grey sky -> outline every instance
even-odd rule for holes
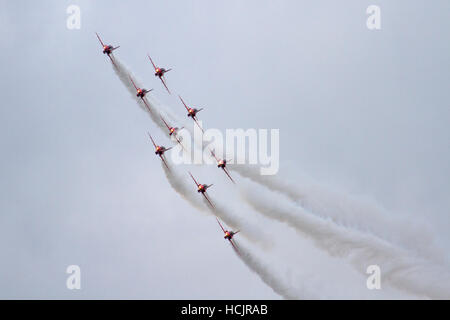
[[[94,34],[98,31],[105,42],[121,46],[116,53],[155,93],[156,97],[181,116],[185,113],[175,94],[169,97],[154,75],[145,54],[150,53],[157,63],[174,69],[167,76],[169,86],[191,103],[206,107],[201,119],[208,128],[280,128],[280,177],[294,181],[305,175],[318,182],[344,192],[371,198],[392,213],[426,220],[436,231],[439,246],[449,253],[450,122],[450,26],[448,1],[226,1],[0,1],[0,21],[2,77],[0,184],[0,298],[263,298],[279,298],[238,260],[223,239],[213,219],[197,212],[173,192],[165,178],[145,133],[157,129],[137,106],[114,73]],[[315,289],[325,297],[379,297],[365,292],[365,279],[339,260],[329,258],[291,230],[261,217],[260,222],[281,249],[263,259],[280,270],[292,266],[318,280]],[[82,271],[82,291],[69,291],[65,286],[67,265],[79,264]],[[371,3],[381,6],[381,31],[369,31],[366,26],[366,9]],[[81,30],[66,29],[66,8],[70,3],[81,6]],[[346,275],[334,285],[322,284],[335,280],[335,271]],[[346,291],[347,281],[352,281],[353,295]],[[157,132],[158,140],[169,141]],[[225,179],[213,183],[225,185]]]

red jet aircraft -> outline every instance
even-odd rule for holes
[[[151,111],[147,103],[144,98],[146,94],[152,91],[154,89],[146,90],[148,89],[138,88],[131,77],[130,75],[129,77],[132,83],[136,90],[136,96],[142,99],[142,100],[150,112],[152,112]]]
[[[225,234],[224,239],[230,240],[229,241],[237,253],[239,254],[239,251],[232,240],[235,234],[236,234],[241,231],[239,230],[235,232],[226,230],[222,225],[217,217],[216,218],[216,219],[218,223]]]
[[[227,160],[223,159],[218,159],[213,151],[210,150],[211,154],[215,159],[217,163],[217,167],[222,169],[230,179],[234,184],[235,182],[230,175],[227,169],[226,168]],[[230,161],[229,159],[228,161]]]
[[[170,94],[171,94],[165,82],[164,75],[165,73],[170,71],[172,69],[167,69],[167,70],[163,68],[157,67],[154,63],[148,53],[148,57],[153,66],[155,70],[155,76],[159,77],[164,86],[168,92]]]
[[[155,148],[155,154],[159,156],[167,168],[167,169],[171,170],[170,169],[167,164],[164,158],[164,153],[169,150],[173,148],[172,147],[168,148],[163,147],[165,146],[160,146],[156,145],[156,144],[153,139],[151,135],[148,133],[149,136]]]
[[[114,47],[111,45],[105,45],[102,41],[97,32],[96,35],[101,44],[103,48],[103,53],[108,55],[108,56],[111,60],[114,65],[115,65],[114,61],[110,55],[111,55],[112,51],[113,51],[120,47],[121,46]]]
[[[211,206],[212,207],[214,208],[214,206],[211,202],[206,194],[207,189],[213,185],[214,184],[209,185],[199,184],[196,180],[189,171],[189,174],[197,186],[197,192],[202,193],[202,194]]]
[[[199,112],[204,109],[202,108],[199,109],[188,107],[184,101],[181,97],[180,95],[179,97],[180,99],[183,104],[188,112],[187,116],[192,118],[195,122],[197,125],[202,131],[203,133],[203,128],[199,125],[197,120],[197,116],[196,116],[198,112]]]
[[[182,147],[184,150],[184,148],[177,136],[177,132],[183,129],[184,127],[179,128],[177,127],[173,127],[169,126],[162,116],[161,115],[161,119],[164,123],[167,128],[168,128],[169,132],[169,136],[171,136],[173,135],[176,140]]]

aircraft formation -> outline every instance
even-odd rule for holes
[[[156,65],[148,53],[147,56],[151,63],[154,69],[154,76],[159,78],[168,93],[171,94],[171,93],[166,83],[165,74],[173,69],[167,69],[156,66]],[[156,144],[149,132],[148,135],[155,149],[155,155],[159,156],[166,168],[170,171],[170,169],[165,158],[165,153],[174,147],[165,148],[165,146]],[[131,83],[136,91],[136,96],[142,100],[149,112],[153,112],[144,97],[154,89],[139,88],[134,81],[132,77],[128,75]],[[203,108],[196,108],[188,106],[182,98],[181,96],[178,96],[180,100],[187,112],[187,117],[192,119],[201,130],[203,133],[203,128],[198,124],[197,113],[203,110]],[[214,184],[202,184],[198,182],[190,172],[188,172],[197,187],[197,192],[201,194],[214,210],[214,206],[207,194],[207,189],[211,187]],[[228,240],[235,251],[239,254],[239,251],[236,245],[233,241],[233,237],[240,231],[233,231],[225,229],[219,219],[215,217],[220,227],[224,234],[224,239]],[[97,32],[96,35],[103,49],[103,54],[106,54],[116,69],[117,67],[112,54],[114,50],[118,49],[120,46],[105,45]],[[169,137],[174,137],[178,144],[184,149],[184,148],[178,136],[178,132],[185,128],[171,127],[161,115],[160,117],[167,129]],[[228,171],[226,167],[228,160],[218,158],[212,150],[209,150],[211,155],[215,160],[219,169],[222,169],[229,179],[234,183],[235,182]]]

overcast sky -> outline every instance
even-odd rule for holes
[[[105,42],[121,46],[115,53],[147,86],[155,89],[154,95],[182,118],[186,114],[175,95],[169,96],[154,75],[146,56],[148,52],[159,65],[174,68],[167,76],[168,86],[188,101],[206,108],[200,117],[208,128],[280,128],[280,178],[295,182],[303,176],[344,193],[369,198],[395,215],[406,215],[413,220],[425,220],[434,228],[439,246],[448,254],[450,247],[450,125],[450,1],[380,1],[154,1],[0,1],[1,75],[0,156],[0,298],[149,298],[276,299],[280,298],[237,258],[222,236],[213,217],[199,213],[171,190],[145,132],[152,131],[164,144],[168,141],[133,100],[114,73],[94,34],[98,31]],[[261,258],[279,270],[290,269],[317,279],[316,290],[324,297],[379,297],[365,289],[365,278],[337,259],[330,258],[292,230],[262,218],[259,222],[281,249]],[[73,264],[81,266],[81,290],[66,289],[66,267]],[[366,8],[373,3],[381,7],[381,30],[368,30]],[[67,8],[72,3],[81,8],[81,30],[66,28]],[[221,184],[230,183],[224,179],[216,182],[216,197],[227,197],[226,193],[219,194]],[[335,272],[345,274],[338,281]]]

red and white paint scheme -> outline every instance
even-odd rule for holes
[[[197,113],[204,109],[203,108],[195,109],[197,108],[188,107],[184,101],[181,97],[180,95],[179,98],[188,112],[187,116],[192,118],[195,122],[197,125],[202,131],[203,133],[203,129],[199,124],[197,118]]]
[[[107,54],[108,56],[111,60],[114,65],[115,65],[113,58],[111,56],[112,52],[121,46],[113,47],[112,45],[108,45],[104,44],[97,32],[96,35],[99,41],[100,42],[103,49],[103,54]]]
[[[214,206],[206,194],[207,189],[213,185],[214,184],[209,185],[203,184],[198,183],[195,178],[194,178],[190,172],[189,173],[189,174],[195,183],[197,187],[197,192],[202,193],[202,194],[208,202],[213,209],[214,207]]]
[[[155,76],[160,78],[161,81],[168,92],[170,94],[171,94],[165,82],[164,74],[167,72],[168,72],[172,69],[168,69],[166,70],[165,68],[157,67],[149,55],[149,54],[147,55],[155,70]]]
[[[154,141],[151,135],[148,133],[149,136],[155,148],[155,154],[159,156],[163,162],[166,167],[170,170],[170,169],[168,166],[164,157],[164,153],[169,150],[173,147],[167,148],[163,146],[157,145]]]
[[[230,175],[227,169],[226,170],[227,161],[231,161],[231,158],[230,160],[222,159],[217,158],[214,152],[210,150],[211,155],[214,157],[217,163],[217,167],[222,169],[234,184],[235,182]]]
[[[222,225],[217,217],[216,218],[216,219],[221,228],[225,235],[224,234],[224,239],[230,240],[229,241],[233,247],[235,251],[239,254],[239,251],[236,246],[232,240],[235,234],[236,235],[239,231],[240,233],[240,230],[234,231],[236,232],[232,231],[226,230]]]

